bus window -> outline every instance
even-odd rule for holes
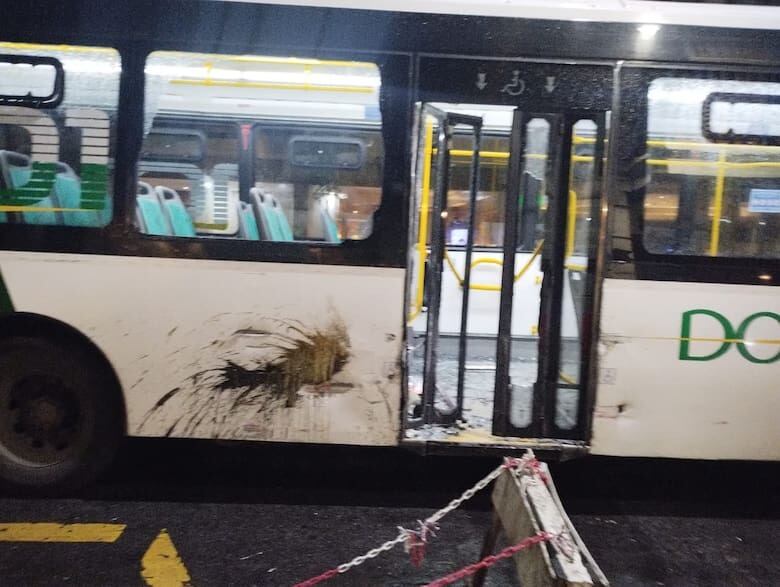
[[[381,200],[383,149],[379,104],[380,70],[372,63],[252,56],[213,55],[162,51],[150,54],[146,66],[147,79],[145,133],[138,171],[137,221],[141,232],[162,236],[213,237],[217,236],[248,240],[330,242],[364,238],[370,234],[373,214]]]
[[[111,221],[112,199],[109,193],[113,168],[113,123],[118,101],[118,87],[121,68],[119,55],[114,49],[11,43],[0,43],[0,223],[102,227]]]
[[[709,79],[657,78],[650,84],[648,94],[648,124],[647,163],[649,180],[644,199],[644,245],[650,253],[687,255],[770,258],[780,258],[780,146],[776,146],[780,127],[777,116],[778,106],[772,104],[780,94],[780,83]],[[761,103],[761,96],[766,98],[767,104]]]
[[[381,130],[362,130],[339,127],[315,127],[304,125],[277,125],[266,123],[257,123],[254,134],[254,187],[250,191],[255,209],[259,210],[272,205],[283,212],[295,240],[335,242],[348,239],[364,239],[371,233],[373,214],[380,204],[383,156]],[[280,234],[269,240],[285,240]]]

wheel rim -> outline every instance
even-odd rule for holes
[[[10,456],[26,465],[43,466],[53,465],[64,461],[77,452],[83,438],[83,412],[78,394],[59,377],[46,374],[33,374],[15,381],[0,398],[0,446]]]

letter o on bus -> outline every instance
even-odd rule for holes
[[[763,318],[773,320],[780,326],[780,314],[768,311],[757,312],[745,318],[736,330],[725,316],[715,311],[704,309],[695,309],[683,313],[680,339],[679,360],[708,361],[718,358],[727,352],[732,343],[736,345],[739,352],[744,358],[753,363],[766,364],[780,360],[780,351],[768,358],[758,357],[751,353],[748,347],[756,343],[746,341],[747,332],[754,321]],[[690,351],[690,342],[698,339],[691,336],[691,320],[694,315],[708,316],[715,319],[723,329],[723,338],[720,347],[708,355],[693,355]],[[776,340],[755,342],[773,344]],[[708,339],[712,342],[719,342],[721,339]]]
[[[780,326],[780,315],[773,312],[765,311],[752,314],[743,321],[736,332],[736,337],[740,342],[735,343],[739,352],[744,358],[753,363],[766,364],[774,362],[780,359],[780,350],[773,356],[766,358],[755,357],[747,348],[747,344],[752,344],[744,342],[747,335],[747,331],[749,327],[756,319],[765,318],[774,319]]]

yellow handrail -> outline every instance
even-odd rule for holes
[[[720,217],[721,219],[725,182],[725,164],[726,151],[722,149],[719,153],[714,198],[714,205],[713,216],[711,224],[711,231],[709,252],[710,256],[717,256],[719,246],[720,232]]]
[[[573,378],[567,375],[562,372],[559,372],[559,379],[563,381],[565,383],[572,385],[576,385],[577,383]]]
[[[584,272],[587,271],[587,265],[574,263],[570,262],[566,262],[564,267],[570,271]]]
[[[417,247],[418,257],[418,270],[415,299],[415,308],[407,318],[407,323],[412,322],[421,313],[424,299],[424,287],[425,265],[427,258],[427,246],[428,222],[430,191],[431,165],[433,151],[433,122],[428,122],[425,126],[425,132],[423,156],[424,160],[422,174],[422,189],[420,211],[420,221]]]
[[[531,256],[524,266],[515,275],[513,281],[518,282],[532,265],[540,253],[544,242],[542,239],[534,249]],[[447,264],[457,280],[460,287],[462,288],[464,283],[464,279],[457,269],[449,254],[449,251],[445,248],[444,253],[444,257]],[[484,291],[501,291],[501,286],[492,284],[470,284],[470,289]],[[490,263],[502,266],[504,260],[492,259],[480,259],[471,263],[472,268],[481,263]]]
[[[470,264],[472,269],[477,266],[481,264],[493,264],[501,266],[503,265],[503,261],[501,259],[489,258],[481,258],[474,261]]]
[[[780,151],[780,147],[769,145],[761,145],[730,143],[719,143],[688,141],[680,141],[660,139],[651,139],[646,141],[646,145],[656,147],[679,148],[692,148],[699,149],[703,148],[710,149],[739,149],[762,150],[771,150]],[[574,144],[595,144],[596,140],[594,137],[586,137],[576,136],[572,139]],[[605,143],[608,142],[605,138]]]
[[[574,252],[577,204],[577,195],[574,190],[570,189],[569,192],[568,213],[567,228],[566,244],[565,251],[566,257],[570,257]]]

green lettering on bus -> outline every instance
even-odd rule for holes
[[[734,333],[730,323],[725,317],[718,313],[710,310],[702,309],[695,309],[683,313],[679,354],[680,360],[704,361],[713,360],[723,355],[729,348],[731,343],[727,340],[735,338]],[[714,352],[708,355],[690,355],[691,323],[691,317],[696,314],[709,316],[714,318],[723,326],[725,340],[719,348]]]
[[[2,274],[0,272],[0,313],[11,312],[13,311],[13,305],[8,291],[3,280]]]
[[[748,347],[751,343],[745,341],[748,329],[753,322],[760,318],[768,318],[774,320],[780,325],[780,314],[768,311],[757,312],[746,317],[736,330],[725,316],[715,311],[704,309],[694,309],[683,313],[680,338],[679,359],[693,361],[710,361],[718,358],[725,354],[734,343],[741,356],[752,363],[763,364],[773,363],[780,360],[780,350],[773,356],[766,358],[757,357],[751,353]],[[723,339],[712,339],[713,342],[722,341],[720,347],[710,354],[704,355],[695,355],[690,352],[690,342],[697,339],[691,336],[691,320],[694,315],[708,316],[715,319],[721,326],[723,330]],[[777,341],[766,341],[771,344]]]
[[[780,326],[780,315],[773,312],[765,311],[752,314],[744,320],[736,332],[736,338],[742,341],[745,339],[747,329],[754,320],[762,317],[774,319]],[[765,364],[771,363],[780,360],[780,350],[772,357],[765,359],[758,358],[751,354],[744,342],[738,342],[737,348],[741,355],[749,361],[754,363]]]

